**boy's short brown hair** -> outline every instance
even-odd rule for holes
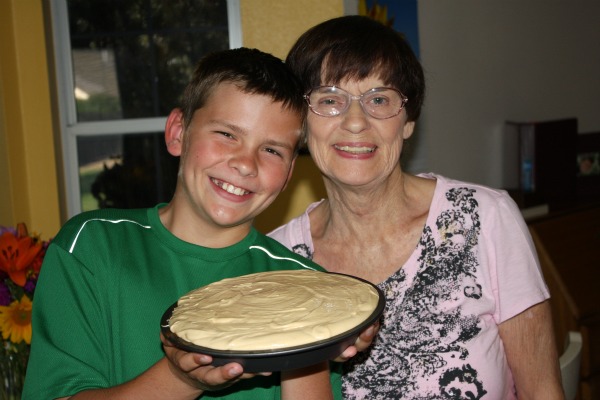
[[[243,92],[270,96],[274,102],[282,102],[285,108],[297,112],[303,122],[307,112],[307,105],[303,98],[303,89],[299,81],[283,61],[272,55],[256,49],[238,48],[209,54],[201,59],[196,67],[191,80],[185,89],[181,101],[181,107],[184,123],[184,128],[188,127],[194,113],[197,109],[202,108],[217,85],[224,82],[232,83],[238,86]],[[303,141],[302,137],[299,143]]]

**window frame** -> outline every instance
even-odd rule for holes
[[[55,99],[57,104],[55,111],[60,139],[55,141],[60,147],[60,158],[62,171],[58,171],[63,183],[63,208],[67,219],[81,212],[81,204],[79,166],[77,154],[77,138],[84,136],[105,136],[127,134],[143,134],[163,131],[166,123],[166,117],[141,118],[87,122],[77,122],[77,116],[70,37],[67,0],[46,0],[46,8],[49,16],[53,66],[54,66]],[[242,36],[240,6],[240,0],[226,0],[227,4],[229,39],[229,48],[237,48],[242,46]]]

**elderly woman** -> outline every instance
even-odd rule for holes
[[[308,116],[308,149],[322,174],[328,198],[310,205],[304,214],[271,233],[274,238],[332,271],[358,276],[378,285],[386,295],[387,303],[380,331],[370,351],[347,362],[343,382],[344,396],[349,399],[550,399],[563,398],[548,301],[549,296],[529,233],[517,207],[505,192],[432,174],[411,175],[402,170],[401,157],[404,141],[412,135],[424,97],[423,69],[401,34],[365,17],[347,16],[320,23],[301,36],[289,53],[287,62],[302,80],[311,112]]]

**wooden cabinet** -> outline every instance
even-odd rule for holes
[[[529,222],[529,227],[538,251],[541,265],[552,296],[551,301],[554,322],[559,352],[562,352],[566,333],[570,330],[577,330],[582,333],[583,345],[580,388],[578,398],[584,400],[600,400],[600,207],[593,207],[548,216],[538,220]]]

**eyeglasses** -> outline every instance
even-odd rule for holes
[[[313,89],[304,96],[312,112],[318,115],[326,117],[332,117],[344,114],[349,108],[353,100],[358,100],[364,112],[370,116],[377,119],[386,119],[398,115],[404,107],[408,99],[399,91],[395,89],[386,87],[379,87],[371,89],[357,96],[353,95],[342,89],[334,86],[320,86]]]

